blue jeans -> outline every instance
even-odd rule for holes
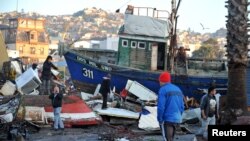
[[[56,107],[58,108],[54,108],[54,129],[64,128],[64,125],[61,119],[60,115],[61,111],[61,107]]]
[[[43,95],[47,95],[45,94],[50,95],[51,81],[52,80],[43,80],[42,83],[42,90],[41,94]]]

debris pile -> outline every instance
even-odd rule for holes
[[[108,134],[104,134],[99,138],[109,138],[113,140],[128,140],[137,134],[160,134],[159,130],[160,130],[157,118],[157,94],[156,94],[139,83],[135,81],[128,80],[125,88],[119,93],[115,92],[115,88],[110,92],[108,100],[108,109],[101,109],[102,103],[102,97],[99,93],[100,85],[98,85],[93,95],[91,94],[77,91],[74,87],[72,83],[62,82],[54,79],[53,85],[58,85],[64,93],[61,116],[65,126],[69,128],[77,126],[105,124],[114,128],[123,127],[116,130],[124,135],[126,131],[126,136],[116,136],[108,137]],[[52,125],[54,119],[53,108],[48,95],[39,95],[39,88],[42,82],[39,77],[33,69],[29,68],[25,71],[15,63],[5,63],[4,68],[4,80],[1,86],[0,92],[2,96],[0,96],[0,130],[10,129],[8,133],[14,138],[20,137],[27,138],[29,131],[39,131],[40,128],[45,125]],[[200,119],[199,114],[199,109],[185,111],[183,115],[183,123],[191,123],[195,121],[195,119]],[[15,70],[15,75],[13,78],[8,71],[10,68]],[[133,131],[125,127],[136,125],[137,130]]]

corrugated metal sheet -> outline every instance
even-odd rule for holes
[[[110,107],[104,110],[100,109],[95,110],[97,111],[99,115],[106,115],[116,117],[128,118],[133,119],[139,119],[139,113],[133,112],[125,109],[113,108]]]
[[[249,86],[250,82],[250,67],[248,67],[247,70],[247,80],[246,84],[247,90],[247,98],[248,106],[250,106],[250,84]]]
[[[159,123],[157,119],[157,107],[155,106],[156,107],[145,106],[144,109],[145,110],[149,111],[147,112],[142,112],[142,114],[141,114],[138,126],[141,130],[142,129],[149,131],[156,130],[160,130]]]
[[[152,91],[142,85],[136,81],[134,81],[128,80],[127,84],[126,85],[126,89],[132,94],[138,97],[140,100],[147,101],[157,100],[157,95]]]

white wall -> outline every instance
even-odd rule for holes
[[[58,44],[49,44],[49,49],[58,49]]]
[[[107,37],[107,39],[100,42],[100,48],[102,49],[106,49],[118,51],[118,46],[119,38],[117,37]]]
[[[8,49],[7,52],[9,57],[14,58],[18,58],[19,56],[19,51],[15,50],[12,50]]]
[[[90,41],[77,41],[79,42],[75,42],[74,45],[75,48],[91,48],[91,44]]]

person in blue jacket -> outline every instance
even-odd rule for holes
[[[171,83],[171,77],[169,73],[168,72],[164,72],[159,76],[159,80],[161,87],[158,94],[157,107],[157,118],[160,125],[160,126],[164,140],[165,141],[173,141],[175,133],[176,127],[177,125],[181,123],[182,118],[182,114],[184,110],[184,96],[182,92],[179,87]]]

